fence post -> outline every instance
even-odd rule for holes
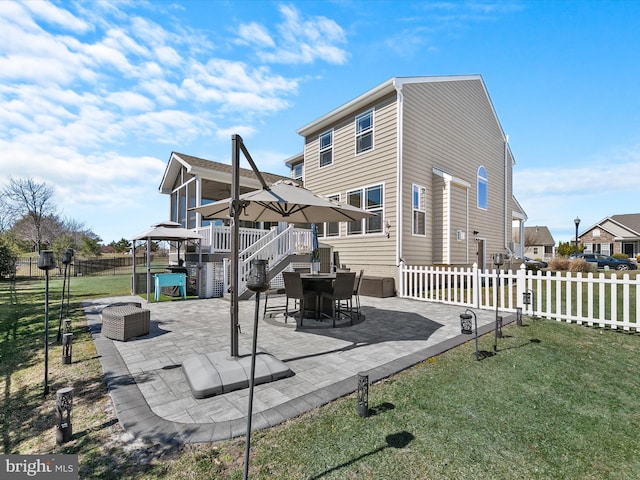
[[[526,268],[523,262],[518,269],[516,273],[516,307],[522,308],[524,305],[523,298],[524,300],[524,294],[526,291]]]
[[[400,260],[400,262],[398,268],[399,275],[398,276],[399,281],[398,282],[398,290],[400,293],[399,295],[401,298],[406,296],[406,294],[404,284],[404,279],[405,265],[403,260]]]
[[[474,263],[472,267],[472,296],[473,308],[479,308],[480,302],[479,298],[481,290],[480,273],[477,263]]]

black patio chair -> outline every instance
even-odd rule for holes
[[[333,327],[335,327],[336,312],[339,315],[345,311],[349,316],[351,325],[353,325],[352,298],[356,273],[341,273],[337,272],[332,291],[321,293],[321,300],[327,299],[332,301],[332,313]],[[321,305],[321,311],[325,310]],[[346,309],[341,308],[344,304]]]
[[[291,298],[300,302],[300,307],[299,311],[300,315],[300,324],[302,327],[304,317],[306,300],[310,298],[314,298],[314,306],[317,299],[317,294],[314,292],[304,290],[303,283],[299,272],[282,272],[285,288],[286,303],[285,304],[285,324],[289,315],[289,301]],[[316,311],[314,307],[314,315]]]

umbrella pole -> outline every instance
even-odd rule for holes
[[[238,327],[238,316],[239,260],[239,223],[238,219],[239,211],[239,143],[241,139],[236,133],[232,137],[232,174],[231,197],[231,221],[232,225],[231,232],[231,303],[230,307],[231,327],[231,346],[230,353],[232,357],[237,357],[239,348]]]

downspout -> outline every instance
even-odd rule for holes
[[[404,266],[403,249],[403,238],[402,234],[403,230],[403,204],[402,200],[403,196],[403,172],[402,168],[403,164],[402,160],[403,156],[403,106],[404,98],[402,90],[402,83],[394,79],[394,83],[397,93],[397,129],[396,127],[397,142],[396,151],[397,149],[396,169],[397,173],[396,182],[397,182],[396,189],[396,262],[399,267],[398,277],[399,291],[404,293],[403,277],[401,273],[401,267]]]
[[[508,227],[510,221],[509,209],[508,180],[508,148],[509,136],[505,134],[504,145],[504,246],[507,251],[509,256],[513,256],[513,253],[510,248],[509,243],[510,241],[508,237],[509,228]]]

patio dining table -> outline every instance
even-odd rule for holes
[[[303,283],[304,289],[315,293],[316,297],[316,317],[321,318],[321,313],[325,313],[330,319],[332,311],[331,304],[324,305],[324,309],[320,298],[323,292],[330,292],[333,288],[333,283],[336,278],[336,273],[320,273],[316,274],[308,273],[301,273],[300,277]]]

